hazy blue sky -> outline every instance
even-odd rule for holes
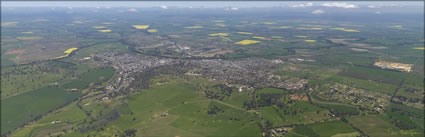
[[[292,2],[294,1],[286,2],[273,1],[263,2],[253,2],[221,1],[211,1],[201,2],[197,1],[193,2],[183,1],[171,1],[173,2],[161,1],[157,2],[151,1],[138,1],[116,2],[110,1],[106,2],[94,1],[90,1],[82,2],[84,1],[65,2],[61,1],[57,2],[53,2],[33,1],[27,2],[23,1],[17,2],[6,1],[8,2],[1,1],[2,7],[158,7],[164,5],[170,7],[187,7],[191,6],[196,7],[236,7],[240,8],[249,7],[274,7],[279,6],[290,7],[294,5],[301,4],[313,3],[313,6],[319,6],[324,3],[332,3],[332,1],[314,2],[309,2],[305,1],[299,2]],[[373,5],[377,6],[381,5],[382,6],[401,5],[406,6],[410,6],[414,5],[423,7],[423,1],[409,2],[398,2],[394,1],[380,2],[358,2],[342,1],[337,2],[342,3],[354,4],[360,6],[368,6]]]

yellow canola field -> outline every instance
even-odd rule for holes
[[[347,32],[361,32],[358,30],[351,29],[339,28],[334,28],[332,29],[339,30]]]
[[[74,51],[78,49],[79,48],[70,48],[64,51],[65,55],[60,56],[52,58],[53,59],[58,59],[67,57]]]
[[[111,29],[107,29],[105,30],[97,30],[100,32],[111,32]]]
[[[228,33],[216,33],[212,34],[209,34],[209,36],[228,36],[230,34]]]
[[[413,49],[424,50],[425,50],[425,47],[418,47],[416,48]]]
[[[79,48],[70,48],[66,50],[65,49],[64,53],[69,54],[78,49]]]
[[[252,35],[254,33],[246,32],[236,32],[240,34]]]
[[[156,29],[148,29],[147,31],[151,33],[158,32],[158,30]]]
[[[93,28],[97,29],[106,28],[105,26],[94,26]]]
[[[268,25],[275,24],[277,23],[271,22],[264,22],[264,24]]]
[[[20,32],[23,34],[32,34],[34,32]]]
[[[245,45],[259,43],[262,41],[250,40],[241,40],[243,41],[235,42],[235,44],[243,45]]]
[[[307,38],[307,36],[299,35],[298,35],[294,37],[303,38]]]
[[[265,37],[257,36],[252,37],[254,38],[263,40],[267,40],[266,39]]]
[[[303,40],[306,42],[312,43],[316,42],[316,40]]]
[[[35,36],[32,36],[28,37],[16,37],[17,39],[22,40],[35,40],[42,39],[42,37]]]
[[[139,29],[144,29],[142,30],[147,29],[148,29],[150,25],[132,25],[134,28]]]
[[[288,26],[283,26],[279,27],[268,27],[271,29],[288,29],[290,27]]]
[[[404,26],[398,25],[394,25],[389,27],[398,28],[402,28]]]
[[[324,28],[311,28],[299,27],[301,28],[297,28],[295,29],[308,30],[322,30]]]
[[[183,28],[190,29],[199,29],[204,27],[202,26],[188,26],[190,27],[185,27]]]

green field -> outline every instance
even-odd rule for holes
[[[411,2],[396,7],[389,2],[358,3],[350,2],[356,8],[347,8],[339,4],[314,3],[314,7],[303,2],[298,4],[283,3],[284,7],[274,3],[264,7],[255,3],[239,9],[232,6],[209,8],[188,5],[176,6],[154,6],[150,8],[102,7],[87,7],[81,8],[69,6],[55,8],[25,7],[2,8],[1,39],[1,136],[10,137],[157,137],[283,137],[355,137],[359,136],[382,137],[414,137],[425,136],[424,116],[424,39],[423,4]],[[377,60],[411,65],[411,72],[406,72],[380,68],[374,65]],[[315,7],[321,4],[325,12],[317,15]],[[281,129],[289,130],[287,136],[277,132]],[[139,28],[146,25],[146,29]]]
[[[72,124],[76,124],[83,121],[86,117],[86,114],[76,106],[76,103],[72,103],[67,106],[59,110],[54,113],[49,114],[45,117],[41,118],[41,119],[30,126],[19,130],[14,134],[12,135],[13,137],[32,136],[44,136],[48,134],[48,132],[59,132],[54,130],[55,128],[59,128],[60,133],[63,129],[70,130],[69,128]],[[54,121],[58,121],[60,122],[53,124],[52,122]]]
[[[303,135],[311,137],[327,137],[342,136],[345,134],[347,134],[349,136],[356,137],[354,136],[359,135],[356,130],[351,127],[347,124],[342,121],[338,120],[332,120],[334,121],[325,122],[321,122],[310,124],[303,126],[297,127],[294,129],[297,134]]]
[[[262,94],[287,94],[288,92],[284,90],[280,89],[272,88],[266,88],[256,91],[256,93],[257,95]]]
[[[2,77],[1,81],[2,87],[1,98],[3,99],[24,93],[49,85],[54,85],[58,84],[63,81],[71,79],[75,75],[79,75],[81,71],[85,71],[87,69],[79,67],[81,65],[72,65],[64,63],[58,62],[45,62],[41,63],[31,64],[26,65],[22,65],[11,67],[2,67]]]
[[[27,122],[28,122],[53,109],[70,102],[71,101],[78,98],[81,94],[79,92],[75,92],[67,91],[63,89],[53,86],[48,86],[39,89],[18,95],[8,99],[2,100],[2,125],[2,134],[3,134],[13,129],[18,127]]]
[[[328,102],[328,101],[318,97],[314,96],[312,98],[312,102],[329,110],[334,113],[339,114],[345,114],[356,115],[360,113],[359,109],[356,107],[351,105],[336,103],[332,102]]]
[[[337,82],[348,84],[354,87],[363,89],[368,90],[375,91],[387,94],[391,94],[394,93],[394,92],[397,87],[397,85],[388,84],[384,83],[380,83],[380,82],[364,80],[350,77],[335,75],[330,77],[326,80],[330,81]]]
[[[114,70],[113,69],[108,67],[109,68],[103,68],[91,69],[87,71],[89,72],[84,73],[80,78],[73,80],[62,85],[61,86],[62,88],[69,89],[77,88],[78,89],[84,89],[88,87],[91,83],[95,84],[99,84],[104,81],[108,80],[113,76],[114,72]]]
[[[379,137],[383,136],[390,137],[409,136],[411,135],[406,134],[402,134],[404,133],[398,128],[392,125],[388,122],[375,115],[369,115],[367,116],[359,116],[351,117],[347,118],[350,123],[359,128],[363,131],[368,135],[372,137]],[[419,135],[415,135],[413,134],[412,136],[422,136],[424,135],[419,132],[415,132],[420,134]]]
[[[386,114],[391,118],[394,125],[401,129],[408,130],[412,129],[417,131],[423,133],[424,129],[424,114],[423,110],[413,107],[403,105],[394,103],[391,103],[389,107],[385,113]]]
[[[106,128],[118,127],[122,131],[129,129],[136,129],[138,134],[168,136],[211,136],[222,135],[220,136],[260,135],[259,129],[256,123],[258,119],[253,113],[250,113],[239,107],[219,101],[210,100],[200,95],[200,93],[190,88],[187,84],[181,82],[173,81],[168,84],[154,87],[144,92],[129,98],[128,109],[123,109],[120,113],[120,118],[110,123]],[[222,110],[214,114],[208,114],[208,112],[212,107],[216,107]],[[160,114],[168,111],[168,116],[164,117],[160,116]],[[155,132],[157,131],[165,131],[163,132]]]

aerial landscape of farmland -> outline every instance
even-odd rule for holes
[[[424,95],[424,2],[352,2],[348,1],[338,2],[317,1],[311,2],[127,2],[120,3],[108,2],[65,2],[61,4],[45,2],[1,2],[1,136],[8,137],[196,137],[419,137],[425,136]]]

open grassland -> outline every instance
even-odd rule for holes
[[[397,87],[397,85],[382,83],[373,81],[357,79],[357,78],[348,77],[336,75],[334,75],[330,77],[329,76],[328,81],[338,82],[350,85],[354,87],[372,91],[375,91],[387,94],[393,94],[395,90]]]
[[[323,122],[319,122],[302,126],[296,127],[294,130],[296,133],[302,135],[312,137],[329,137],[342,136],[342,134],[345,134],[354,137],[357,135],[359,135],[358,132],[347,124],[342,121],[338,120],[332,120],[334,121]]]
[[[316,122],[321,121],[325,119],[330,119],[328,110],[323,109],[303,101],[300,101],[295,104],[297,106],[293,107],[289,107],[290,111],[294,112],[297,111],[294,115],[294,113],[288,113],[280,108],[276,106],[261,107],[260,110],[261,115],[264,119],[265,121],[269,121],[274,126],[286,126],[295,124],[299,124]],[[299,111],[296,110],[301,110]]]
[[[83,49],[85,50],[80,50],[73,55],[74,56],[69,57],[69,61],[76,63],[80,63],[81,61],[80,59],[87,57],[93,57],[94,55],[106,52],[123,52],[128,51],[128,46],[117,42],[102,42],[98,44],[94,44],[86,48]],[[90,42],[90,44],[95,43],[97,43],[97,41],[92,41],[94,42]]]
[[[288,92],[280,89],[266,88],[267,89],[262,89],[255,92],[256,96],[256,101],[259,106],[260,115],[262,116],[265,121],[269,121],[274,126],[286,126],[294,124],[298,124],[314,122],[323,120],[329,118],[329,111],[314,105],[307,101],[289,100],[290,96]],[[272,100],[279,100],[280,103],[276,105],[271,104]]]
[[[359,114],[360,112],[357,107],[350,105],[338,103],[333,102],[329,102],[323,99],[316,96],[312,96],[311,99],[313,103],[323,107],[329,110],[334,113],[339,114]]]
[[[95,96],[70,105],[52,113],[17,132],[15,136],[95,136],[120,136],[131,129],[135,129],[138,135],[151,136],[262,136],[258,123],[271,122],[273,126],[304,124],[295,128],[286,136],[328,136],[335,137],[360,135],[344,123],[335,119],[345,117],[369,136],[410,136],[411,131],[423,134],[423,104],[391,104],[382,115],[374,116],[344,102],[339,103],[313,97],[312,102],[290,98],[294,95],[306,97],[306,92],[312,96],[317,92],[329,91],[330,86],[337,83],[363,89],[368,93],[378,92],[393,96],[400,83],[404,82],[396,95],[416,99],[423,99],[423,93],[413,93],[411,89],[423,91],[423,28],[418,28],[414,25],[399,23],[385,23],[369,24],[368,20],[345,24],[324,21],[311,22],[307,21],[275,20],[265,16],[254,18],[255,14],[247,16],[233,16],[231,12],[225,16],[216,16],[205,21],[199,18],[200,13],[186,13],[193,16],[165,16],[161,18],[151,12],[129,16],[108,12],[108,17],[89,14],[76,18],[63,20],[62,17],[47,16],[40,18],[11,19],[2,23],[2,51],[1,55],[2,67],[2,110],[13,108],[6,115],[20,117],[8,120],[2,117],[2,122],[13,122],[1,128],[9,131],[14,122],[28,121],[40,114],[67,102],[80,93],[68,91],[72,89]],[[111,70],[94,69],[87,71],[100,64],[93,56],[107,52],[122,53],[129,52],[128,47],[132,47],[134,43],[127,43],[126,39],[155,42],[140,43],[140,49],[150,45],[159,46],[145,51],[152,55],[167,56],[172,54],[172,58],[189,57],[196,55],[209,55],[208,57],[234,60],[244,58],[259,58],[272,59],[282,63],[271,69],[283,79],[296,77],[309,80],[308,87],[296,93],[278,89],[263,89],[255,91],[235,91],[221,101],[206,98],[203,91],[197,91],[193,86],[194,81],[174,80],[156,81],[152,89],[148,89],[136,94],[124,92],[116,93],[104,89],[106,84],[98,85],[108,80],[115,72]],[[4,66],[42,61],[60,56],[65,57],[63,51],[78,47],[79,51],[66,53],[69,57],[49,62],[68,62],[78,65],[69,69],[45,69],[45,71],[34,71],[33,67],[15,70]],[[371,66],[377,60],[381,60],[414,65],[409,73],[384,70]],[[350,44],[342,44],[330,42],[335,38],[359,38],[344,41]],[[47,87],[59,88],[53,93],[34,94]],[[3,70],[19,72],[16,74],[4,75]],[[211,84],[215,83],[205,80],[196,82]],[[252,101],[261,105],[248,107]],[[338,115],[338,114],[358,114],[362,116]],[[384,134],[390,127],[391,135]],[[96,89],[83,90],[88,87],[96,87]],[[152,24],[150,25],[135,25],[131,24]],[[20,107],[12,103],[17,101]],[[56,64],[49,67],[56,68]],[[331,114],[337,115],[334,119]]]
[[[270,88],[264,88],[262,89],[261,89],[255,92],[257,95],[262,94],[288,94],[288,91],[282,89]]]
[[[69,89],[83,89],[87,88],[90,84],[99,84],[105,81],[110,79],[113,75],[114,74],[114,70],[111,68],[101,68],[99,69],[92,69],[87,72],[77,79],[73,80],[62,85],[61,86],[62,88]]]
[[[243,104],[246,102],[250,102],[252,99],[252,93],[250,92],[245,91],[241,92],[233,92],[231,96],[230,98],[229,96],[229,99],[223,101],[225,102],[232,105],[242,108],[243,108]]]
[[[15,59],[17,55],[15,54],[11,54],[7,55],[3,54],[1,56],[1,64],[2,68],[4,66],[9,66],[17,64],[13,61],[14,57]]]
[[[121,112],[121,117],[111,123],[110,127],[118,127],[123,130],[133,128],[137,129],[138,134],[150,135],[173,136],[237,136],[244,135],[249,136],[261,134],[255,122],[257,119],[254,114],[247,112],[242,109],[236,109],[237,107],[223,102],[210,100],[203,97],[197,92],[192,89],[187,85],[183,83],[175,81],[172,81],[164,85],[157,86],[141,94],[130,97],[128,107],[130,114]],[[216,114],[209,114],[207,112],[213,108],[219,108]],[[166,116],[160,116],[165,113],[169,114]],[[156,132],[158,131],[165,131],[163,132]]]
[[[413,107],[403,105],[394,103],[391,103],[389,107],[390,108],[386,110],[385,114],[386,114],[391,118],[393,122],[398,128],[406,130],[411,129],[417,132],[423,133],[424,131],[424,121],[423,116],[424,118],[424,113],[421,109]]]
[[[405,135],[401,134],[400,129],[392,125],[388,122],[375,115],[370,115],[366,116],[356,116],[347,118],[349,122],[353,124],[356,127],[363,131],[368,135],[372,137],[384,137],[382,136],[389,137],[390,137],[411,136],[409,135]],[[417,136],[419,135],[415,135],[413,136]]]
[[[2,68],[2,77],[1,82],[2,86],[1,88],[2,92],[1,94],[3,99],[24,93],[49,85],[54,85],[59,84],[59,82],[71,79],[73,75],[79,75],[82,71],[86,71],[87,68],[79,67],[81,65],[73,66],[68,64],[56,62],[42,62],[44,63],[34,64],[22,65],[11,67]]]
[[[63,132],[63,129],[67,130],[67,131],[71,130],[75,130],[77,129],[72,129],[70,125],[75,124],[77,124],[81,122],[86,118],[86,114],[80,109],[77,107],[76,103],[71,103],[71,104],[65,107],[51,113],[30,125],[24,128],[18,129],[12,136],[12,137],[33,136],[45,136],[49,134],[47,133],[59,132]],[[57,131],[52,131],[54,127],[61,128],[62,128],[61,130]]]
[[[36,118],[42,114],[46,113],[52,109],[56,108],[69,102],[79,97],[81,93],[77,92],[73,92],[62,89],[55,86],[48,86],[15,96],[12,98],[2,100],[2,114],[1,119],[2,125],[1,129],[3,134],[20,126],[25,123],[30,121]]]

